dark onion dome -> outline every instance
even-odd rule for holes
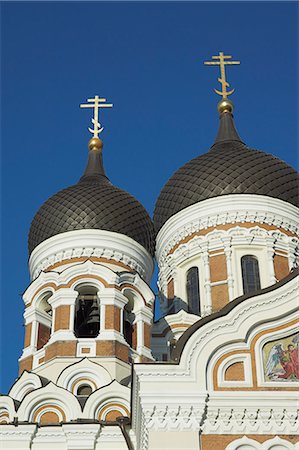
[[[154,214],[154,224],[157,233],[168,219],[185,208],[207,199],[232,194],[256,194],[281,199],[298,207],[298,173],[289,165],[271,154],[249,148],[241,140],[235,128],[231,111],[225,111],[220,113],[220,125],[216,140],[210,151],[193,159],[176,171],[163,188],[156,203]]]
[[[40,208],[33,219],[30,229],[28,242],[29,254],[41,243],[47,239],[63,232],[86,229],[96,229],[110,231],[126,235],[138,242],[152,255],[154,251],[154,228],[150,217],[144,207],[130,194],[114,186],[105,175],[102,162],[102,140],[91,139],[89,147],[89,153],[87,166],[84,174],[78,183],[60,191],[48,199]]]

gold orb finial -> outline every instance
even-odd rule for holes
[[[94,137],[89,141],[88,146],[89,150],[101,150],[103,148],[103,144],[102,140],[96,137]]]
[[[218,111],[220,114],[226,112],[232,113],[234,108],[234,106],[232,102],[229,99],[225,98],[220,101],[217,106]]]

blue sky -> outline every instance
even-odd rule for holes
[[[228,68],[228,81],[236,90],[232,97],[235,107],[235,122],[240,135],[249,146],[270,152],[296,167],[298,156],[298,65],[298,3],[284,2],[64,2],[1,2],[2,90],[1,112],[2,136],[2,330],[2,391],[6,392],[16,377],[23,343],[23,303],[21,297],[29,282],[27,266],[27,237],[30,223],[39,206],[50,196],[62,188],[76,183],[83,171],[87,156],[87,143],[89,139],[90,112],[79,108],[79,104],[97,93],[114,103],[114,108],[103,112],[100,122],[106,127],[102,134],[106,172],[114,184],[132,193],[152,214],[155,201],[163,185],[175,170],[192,158],[207,151],[212,144],[218,127],[217,97],[212,88],[219,88],[218,69],[202,65],[221,50],[241,61],[241,65]]]

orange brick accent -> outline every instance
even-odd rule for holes
[[[111,410],[113,411],[108,412],[105,417],[105,420],[108,421],[116,421],[116,418],[121,416],[123,415],[119,412],[121,411],[115,410]]]
[[[276,279],[279,281],[284,278],[288,275],[290,271],[289,268],[288,259],[289,258],[278,255],[274,255],[274,267]]]
[[[217,311],[221,309],[229,302],[228,289],[227,284],[223,284],[223,285],[212,286],[211,288],[212,306],[212,310],[213,312]]]
[[[90,348],[84,348],[86,347],[82,348],[81,349],[81,353],[86,354],[90,353]]]
[[[125,345],[119,342],[115,341],[97,341],[96,346],[96,355],[99,356],[107,356],[105,357],[113,356],[125,362],[129,362],[129,348]]]
[[[48,424],[59,423],[59,419],[58,415],[54,412],[46,412],[41,416],[39,424]]]
[[[172,279],[168,282],[167,287],[167,294],[168,306],[170,306],[174,299],[174,280]]]
[[[60,289],[66,288],[70,288],[75,282],[85,278],[85,275],[80,275],[71,279],[68,283],[60,285],[56,285],[55,283],[50,282],[45,284],[38,289],[35,293],[30,303],[27,304],[26,307],[27,308],[31,305],[36,296],[38,295],[40,291],[46,288],[50,288],[56,291]],[[142,298],[144,302],[145,306],[147,304],[144,297],[142,293],[139,289],[134,286],[130,285],[132,284],[125,283],[120,286],[112,284],[111,285],[107,283],[104,279],[100,277],[95,275],[89,274],[89,278],[95,279],[101,282],[105,287],[114,288],[121,292],[126,288],[128,287],[133,290],[137,292]]]
[[[77,341],[58,341],[46,347],[45,352],[45,361],[47,361],[55,357],[64,356],[76,356],[76,349]]]
[[[112,259],[93,257],[88,258],[84,257],[76,257],[78,258],[73,258],[64,260],[48,267],[45,271],[46,272],[52,271],[52,270],[64,265],[72,263],[84,262],[89,260],[94,262],[99,263],[103,262],[104,263],[116,265],[125,269],[132,272],[134,270],[133,269],[121,262]]]
[[[31,336],[32,327],[32,323],[30,323],[25,326],[25,331],[24,348],[30,346]]]
[[[144,323],[144,346],[150,349],[151,347],[151,325]]]
[[[50,338],[51,333],[51,329],[43,324],[39,323],[38,326],[38,331],[37,346],[37,350],[41,349],[47,343]]]
[[[21,375],[25,370],[30,371],[31,371],[32,367],[33,360],[33,356],[30,356],[20,361],[19,366],[19,375]]]
[[[226,369],[224,377],[225,381],[245,381],[244,364],[243,362],[236,362],[232,364]]]
[[[223,254],[215,256],[209,258],[210,270],[210,278],[211,282],[215,282],[225,280],[227,279],[227,273],[226,258],[224,254],[222,255]]]
[[[54,411],[48,411],[46,412],[40,416],[40,421],[38,422],[44,424],[49,423],[59,423],[59,418],[58,414]],[[37,422],[37,417],[41,411],[42,412],[45,408],[45,410],[50,407],[53,409],[57,410],[62,415],[62,419],[64,423],[66,421],[66,417],[64,411],[59,407],[55,405],[56,406],[48,405],[43,405],[35,411],[33,419],[33,422]]]
[[[239,390],[254,391],[270,390],[277,391],[283,390],[292,391],[298,389],[295,387],[290,387],[284,388],[283,384],[279,387],[271,387],[257,386],[256,364],[254,348],[257,341],[260,337],[266,334],[270,334],[284,329],[293,325],[297,325],[297,318],[287,324],[271,328],[272,329],[262,331],[255,335],[251,342],[249,350],[237,349],[221,356],[216,363],[213,370],[213,382],[214,388],[217,392],[218,390],[225,391],[233,390],[235,391]],[[219,387],[218,384],[217,375],[221,362],[230,356],[237,354],[243,354],[246,353],[250,353],[251,358],[252,370],[253,387],[235,387],[231,388],[229,387]]]
[[[125,410],[125,414],[128,418],[130,415],[128,410],[125,406],[118,404],[108,404],[101,409],[99,413],[98,419],[101,420],[111,421],[115,421],[117,417],[123,416],[123,414],[119,411],[121,410]],[[112,407],[115,408],[107,413],[105,416],[106,411]]]
[[[105,328],[108,329],[112,329],[118,331],[120,331],[120,314],[121,310],[117,306],[111,305],[106,305],[105,308]]]
[[[55,316],[54,331],[56,331],[62,329],[69,329],[70,313],[70,305],[61,305],[56,308],[55,312]]]
[[[225,450],[228,445],[232,442],[243,437],[245,435],[227,435],[223,434],[213,435],[206,435],[202,434],[201,437],[202,450]],[[276,435],[246,435],[246,437],[255,440],[260,443],[262,443],[275,437]],[[284,439],[292,443],[296,443],[299,439],[297,436],[289,435],[278,435],[282,439]]]
[[[234,223],[218,225],[201,230],[199,232],[195,232],[183,239],[171,249],[171,251],[167,254],[172,254],[180,245],[185,243],[192,239],[192,238],[196,236],[205,235],[215,230],[227,230],[234,227],[251,228],[257,226],[257,225],[262,228],[266,230],[279,230],[289,236],[296,236],[296,234],[282,228],[279,228],[275,226],[262,223],[254,222],[246,222],[242,223]]]

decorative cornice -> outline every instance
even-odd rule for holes
[[[169,252],[185,238],[195,233],[208,228],[231,223],[241,223],[248,222],[272,225],[278,228],[282,228],[295,234],[299,232],[298,223],[298,208],[291,204],[281,200],[259,195],[245,194],[240,194],[236,195],[230,195],[209,199],[193,205],[184,209],[173,216],[163,225],[157,236],[157,248],[156,255],[159,266],[163,264]]]
[[[299,430],[298,416],[298,412],[296,405],[292,406],[286,403],[281,400],[280,404],[268,406],[263,404],[261,398],[257,400],[258,405],[251,406],[247,399],[243,397],[243,402],[245,406],[236,406],[231,404],[230,406],[208,406],[206,417],[203,427],[203,434],[293,434],[297,434]]]
[[[148,281],[151,277],[153,269],[153,260],[150,254],[139,244],[134,240],[124,235],[112,232],[100,230],[77,230],[59,234],[48,239],[37,246],[32,253],[29,260],[29,267],[31,278],[33,279],[37,278],[40,272],[57,263],[74,258],[84,257],[89,258],[91,257],[102,258],[117,262],[121,262],[138,272],[142,278]]]
[[[220,230],[216,229],[204,235],[198,236],[197,234],[188,241],[181,244],[171,253],[164,258],[161,256],[159,263],[160,268],[159,277],[159,285],[161,290],[165,292],[167,288],[167,282],[173,275],[177,267],[186,260],[200,254],[208,256],[207,251],[214,251],[222,249],[229,252],[233,246],[241,245],[246,246],[252,245],[268,247],[271,242],[273,253],[280,252],[285,252],[285,256],[293,256],[292,260],[294,264],[298,251],[299,243],[299,239],[293,236],[289,236],[276,229],[274,230],[267,230],[259,226],[255,226],[250,228],[237,226],[233,226],[226,230]]]

